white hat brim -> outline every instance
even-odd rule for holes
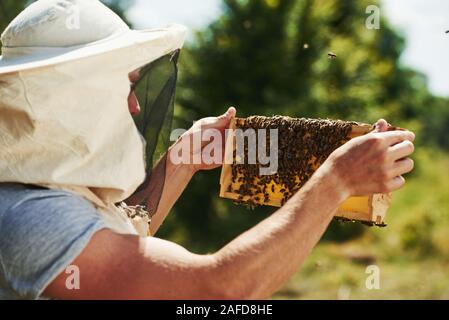
[[[186,28],[181,25],[175,24],[164,28],[144,30],[129,30],[121,34],[96,42],[81,46],[62,48],[2,48],[4,56],[0,56],[0,75],[47,67],[63,63],[103,54],[108,52],[121,50],[136,47],[133,51],[136,56],[142,55],[142,61],[146,60],[142,53],[153,50],[157,50],[161,52],[153,52],[152,56],[162,56],[178,49],[182,49],[186,34]]]

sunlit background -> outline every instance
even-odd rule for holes
[[[407,45],[402,57],[403,63],[423,73],[428,77],[430,90],[436,95],[449,96],[449,35],[444,32],[449,29],[449,1],[441,0],[382,0],[381,14],[385,14],[392,25],[396,27],[405,37],[407,41]],[[139,28],[145,28],[154,27],[176,22],[186,25],[192,31],[200,29],[218,17],[222,11],[221,0],[137,0],[135,5],[127,13],[130,20]]]

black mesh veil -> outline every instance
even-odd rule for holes
[[[177,62],[179,54],[179,49],[141,68],[139,73],[139,77],[132,87],[137,97],[141,109],[139,114],[134,117],[136,125],[146,143],[145,149],[147,178],[130,199],[132,204],[145,206],[150,215],[154,215],[157,210],[164,186],[166,166],[166,156],[162,157],[167,150],[170,144],[170,135],[172,127],[172,123],[177,77]],[[153,170],[154,166],[157,166],[157,170]]]

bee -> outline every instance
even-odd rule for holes
[[[449,30],[448,30],[444,33],[449,34]]]
[[[331,52],[328,53],[328,57],[329,59],[333,59],[337,58],[337,55],[335,53]]]

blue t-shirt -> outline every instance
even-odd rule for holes
[[[92,204],[80,196],[68,192],[46,189],[27,185],[7,183],[0,183],[0,299],[39,299],[47,286],[74,261],[87,245],[91,238],[97,231],[106,227],[104,222]]]

